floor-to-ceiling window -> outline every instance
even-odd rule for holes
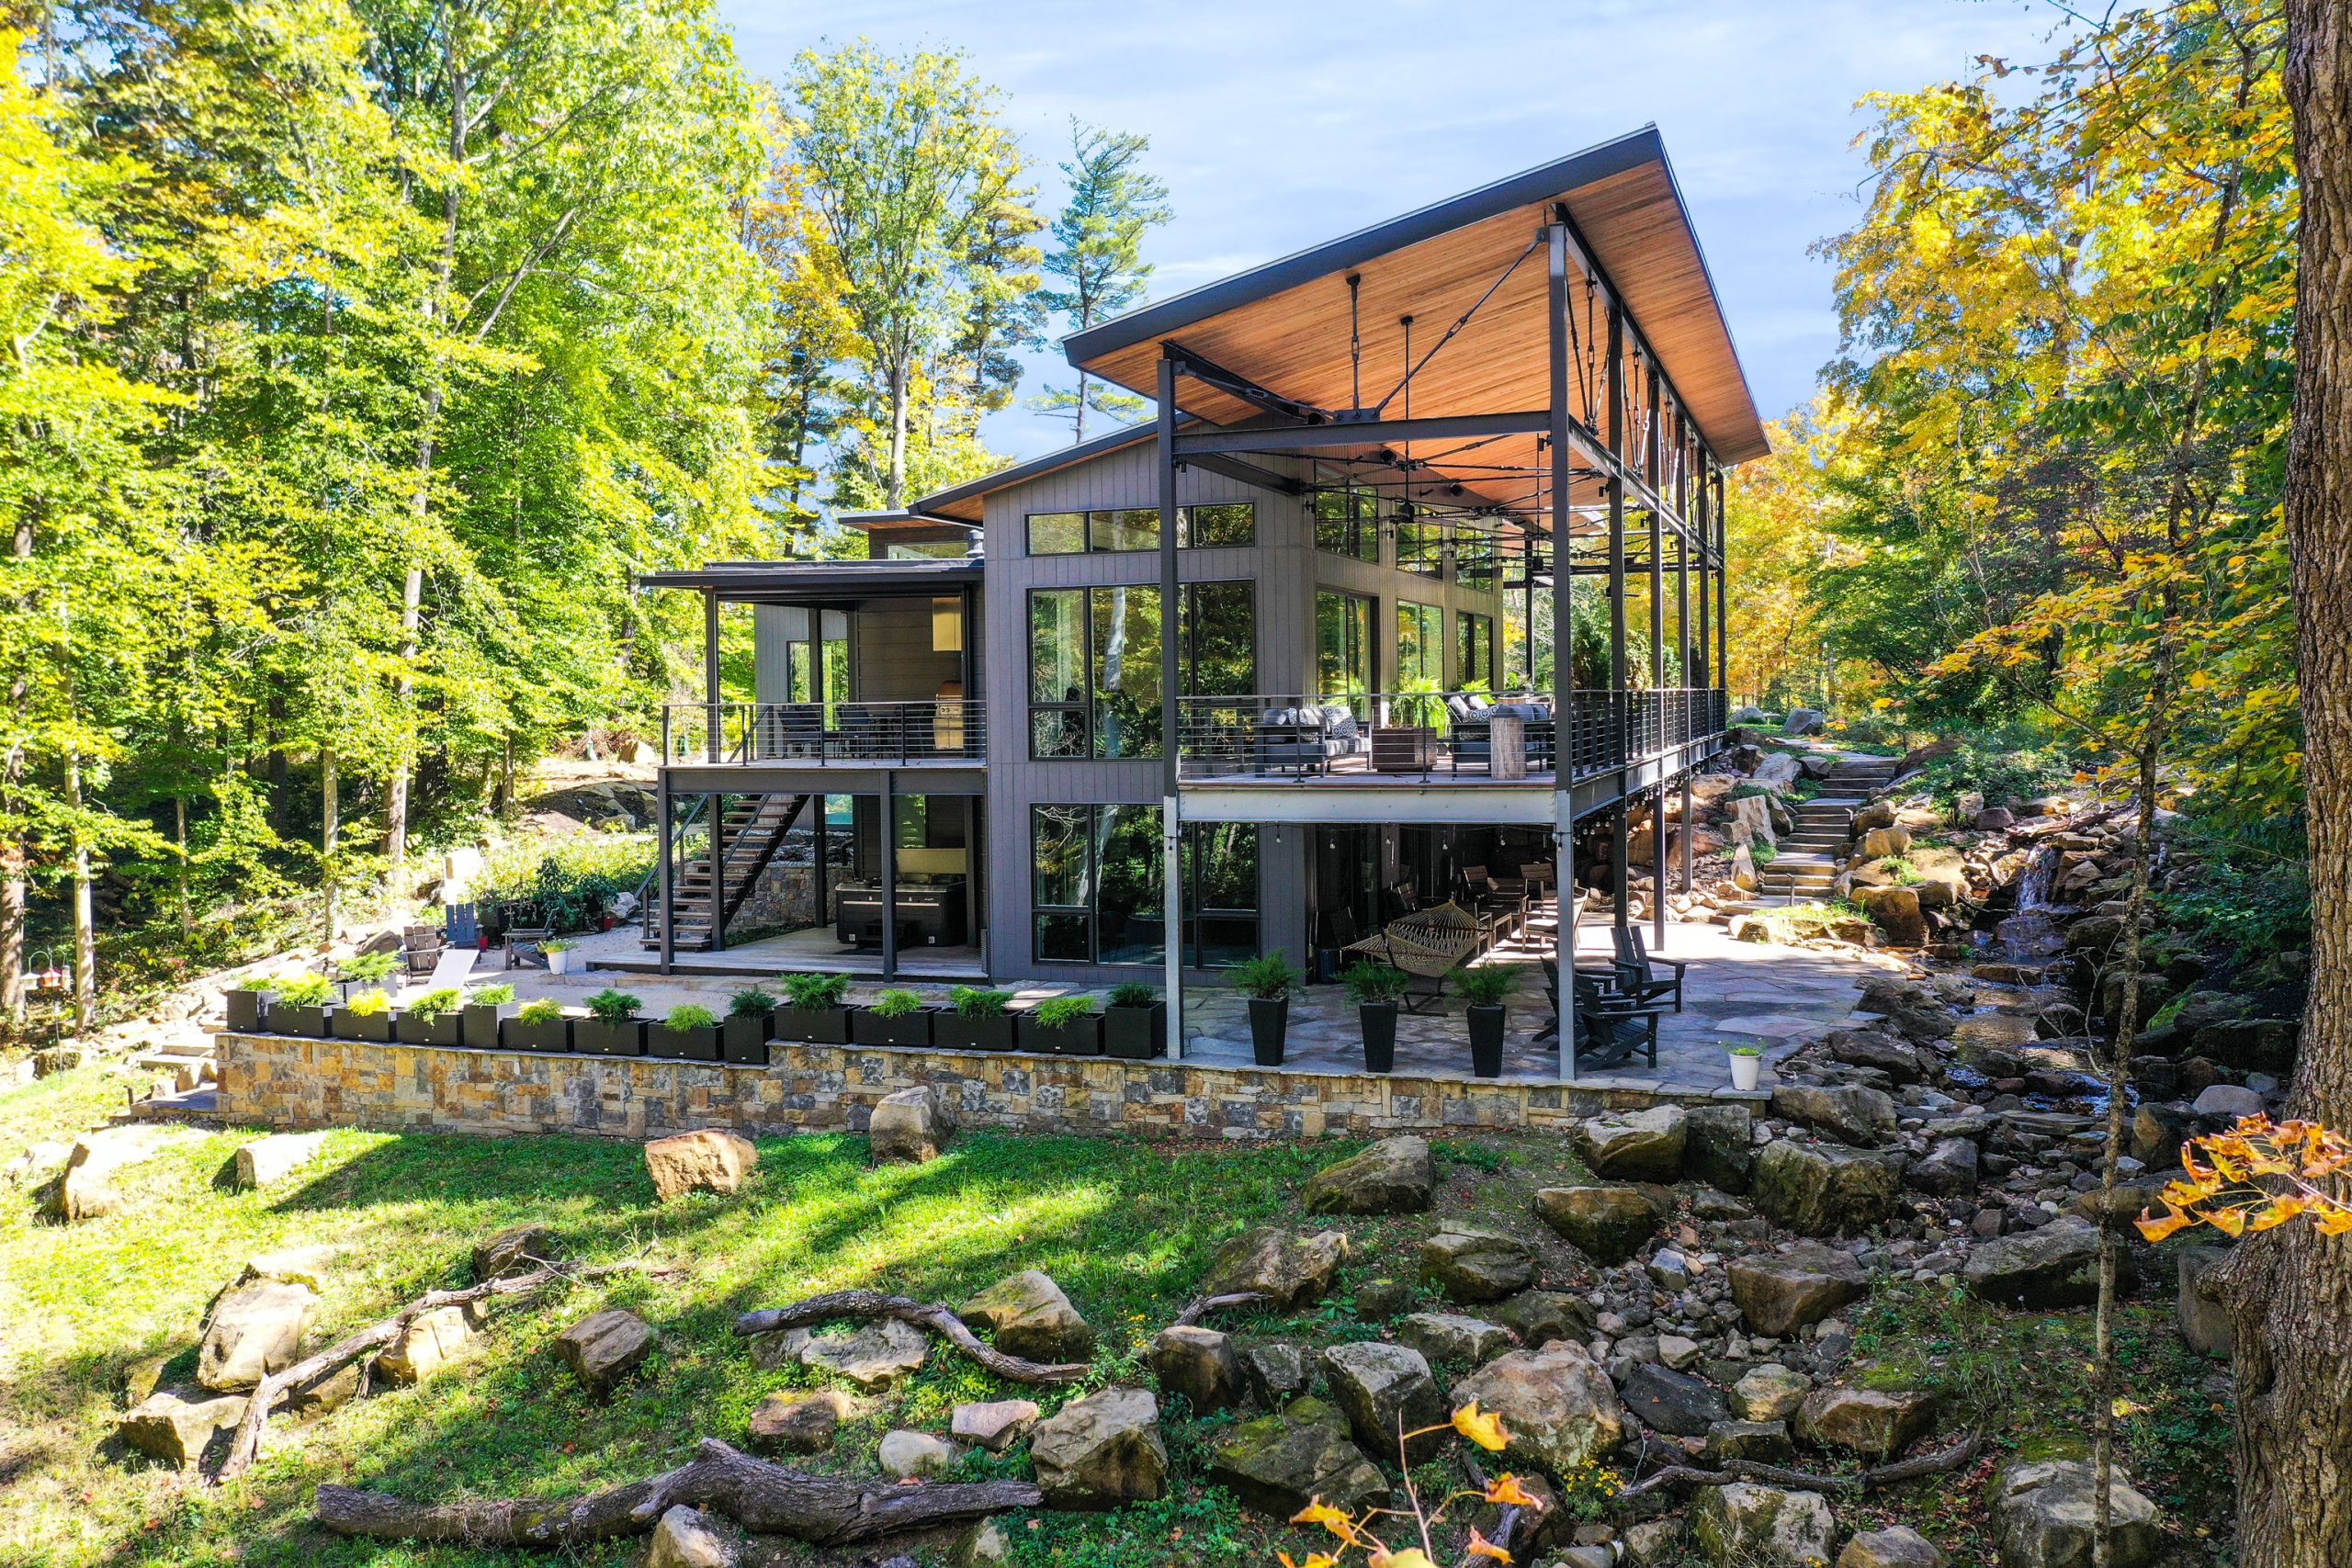
[[[1035,959],[1042,963],[1150,965],[1164,962],[1165,919],[1160,807],[1141,805],[1106,806],[1071,804],[1031,807]],[[1258,931],[1258,840],[1255,824],[1186,824],[1179,863],[1185,881],[1185,962],[1195,967],[1235,963],[1256,954]]]
[[[1457,684],[1466,688],[1476,683],[1490,687],[1494,678],[1495,630],[1493,617],[1465,611],[1457,615]]]
[[[1350,485],[1315,491],[1312,503],[1315,519],[1315,537],[1317,549],[1377,564],[1380,558],[1380,503],[1377,492],[1367,487]]]
[[[1396,674],[1398,690],[1406,690],[1408,682],[1442,682],[1443,670],[1442,613],[1438,606],[1399,601],[1396,615]]]
[[[1031,755],[1039,758],[1141,758],[1159,755],[1160,702],[1159,589],[1138,585],[1033,591],[1030,595]],[[1183,584],[1178,655],[1185,695],[1245,695],[1255,687],[1255,620],[1253,586],[1247,581]]]
[[[1366,597],[1326,591],[1317,595],[1317,676],[1319,694],[1329,695],[1368,693],[1373,689],[1374,675],[1372,626],[1374,601]]]

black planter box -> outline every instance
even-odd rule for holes
[[[575,1020],[572,1025],[572,1049],[578,1053],[632,1057],[643,1056],[645,1053],[647,1024],[639,1019],[619,1023],[605,1023],[591,1019]]]
[[[1507,1010],[1503,1005],[1475,1005],[1464,1008],[1472,1050],[1474,1077],[1489,1078],[1500,1077]]]
[[[773,1015],[763,1014],[754,1016],[729,1016],[721,1024],[721,1059],[730,1064],[763,1066],[768,1064]]]
[[[973,1051],[1003,1052],[1015,1049],[1015,1016],[1007,1012],[967,1018],[950,1010],[937,1014],[933,1020],[933,1043],[935,1048]]]
[[[517,1018],[508,1018],[503,1021],[502,1044],[507,1050],[558,1053],[568,1053],[573,1049],[571,1035],[574,1020],[566,1017],[546,1021],[529,1021]]]
[[[1252,1038],[1254,1065],[1264,1067],[1277,1067],[1283,1065],[1289,998],[1267,998],[1253,997],[1247,999]]]
[[[720,1061],[721,1029],[717,1025],[674,1029],[663,1022],[646,1026],[646,1055],[657,1058],[702,1062]]]
[[[1161,1055],[1167,1029],[1167,1012],[1165,1001],[1156,1001],[1146,1007],[1108,1007],[1102,1014],[1102,1031],[1107,1055],[1117,1058],[1145,1060]]]
[[[462,1009],[461,1043],[467,1049],[495,1050],[501,1045],[502,1021],[511,1019],[518,1009],[518,1003],[467,1003]]]
[[[1035,1053],[1079,1056],[1098,1056],[1103,1054],[1102,1015],[1091,1013],[1068,1023],[1053,1027],[1039,1021],[1034,1011],[1018,1014],[1018,1037],[1022,1050]]]
[[[1387,1074],[1393,1070],[1394,1051],[1399,1008],[1396,1002],[1359,1004],[1366,1071],[1373,1074]]]
[[[897,1018],[886,1017],[867,1008],[850,1009],[851,1043],[860,1045],[928,1048],[933,1044],[933,1010],[926,1008]]]
[[[462,1019],[459,1013],[454,1011],[427,1017],[408,1013],[398,1014],[395,1034],[400,1043],[454,1048],[461,1043]]]
[[[267,1015],[269,1032],[279,1034],[310,1038],[323,1038],[327,1036],[328,1006],[308,1006],[277,1003],[271,1007]]]
[[[333,1009],[331,1021],[332,1032],[334,1038],[384,1043],[393,1041],[394,1015],[388,1011],[370,1014],[354,1013],[346,1006]]]
[[[256,1032],[262,1030],[269,1008],[269,998],[273,993],[261,989],[233,988],[225,993],[225,1027],[232,1032]]]
[[[791,1042],[841,1045],[850,1043],[848,1006],[839,1004],[817,1009],[780,1008],[774,1013],[773,1038]]]

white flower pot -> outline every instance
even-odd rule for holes
[[[568,972],[571,955],[569,950],[549,951],[545,953],[551,975],[563,975]]]
[[[1727,1054],[1732,1087],[1738,1091],[1752,1091],[1758,1089],[1763,1059],[1760,1055],[1746,1055]]]

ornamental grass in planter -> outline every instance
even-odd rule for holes
[[[1500,1076],[1507,1011],[1503,1001],[1517,989],[1520,976],[1519,966],[1503,964],[1455,968],[1449,976],[1454,993],[1464,1000],[1471,1045],[1474,1077],[1492,1078]]]
[[[933,1015],[914,992],[900,988],[886,989],[870,1006],[851,1010],[851,1038],[854,1044],[872,1046],[929,1047],[933,1043]]]
[[[440,987],[412,999],[399,1013],[395,1033],[401,1043],[427,1046],[455,1047],[460,1044],[462,1020],[458,1010],[462,1003],[462,994],[454,987]]]
[[[573,1021],[567,1016],[560,1003],[543,998],[523,1005],[503,1027],[503,1044],[508,1050],[559,1053],[571,1052]]]
[[[1117,1058],[1142,1060],[1159,1056],[1164,1045],[1167,1024],[1167,1007],[1153,987],[1130,981],[1112,987],[1103,1014],[1102,1031],[1107,1055]]]
[[[466,1048],[486,1050],[498,1049],[502,1040],[502,1024],[517,1011],[516,995],[513,985],[498,984],[480,987],[468,995],[461,1010],[460,1042]]]
[[[786,1001],[774,1015],[775,1038],[795,1042],[839,1045],[850,1043],[848,1010],[843,1004],[851,981],[846,974],[790,974],[782,977]]]
[[[673,1008],[663,1021],[647,1027],[647,1055],[660,1058],[715,1063],[720,1059],[721,1032],[717,1016],[709,1008],[691,1003]]]
[[[372,988],[356,992],[331,1010],[330,1024],[334,1037],[372,1043],[390,1043],[394,1037],[394,1021],[389,995],[384,990]]]
[[[275,984],[275,996],[268,1011],[269,1027],[272,1032],[308,1038],[326,1038],[329,1007],[335,996],[334,985],[318,974],[307,973],[289,978],[282,978]]]
[[[1303,981],[1303,974],[1289,963],[1283,951],[1278,950],[1237,965],[1229,982],[1248,997],[1254,1064],[1267,1067],[1280,1067],[1284,1062],[1287,1022],[1291,993]]]
[[[1008,1007],[1013,997],[1012,992],[959,986],[951,988],[949,1008],[933,1016],[933,1042],[936,1048],[978,1051],[1010,1051],[1015,1047],[1015,1023]]]
[[[618,1056],[642,1056],[645,1053],[646,1023],[636,1016],[642,1002],[637,996],[609,987],[584,999],[591,1017],[572,1023],[572,1047],[576,1052]]]
[[[1386,1074],[1393,1071],[1395,1043],[1400,1000],[1408,987],[1408,976],[1391,964],[1363,959],[1351,966],[1340,976],[1349,996],[1357,1004],[1367,1073]]]
[[[1082,1056],[1102,1055],[1103,1047],[1100,1015],[1093,1011],[1082,995],[1051,998],[1019,1016],[1017,1035],[1022,1049],[1035,1053]]]
[[[775,997],[763,987],[753,987],[738,989],[731,995],[729,1014],[720,1025],[722,1059],[731,1064],[765,1066],[769,1060],[768,1042],[772,1036],[772,1017],[777,1005]]]

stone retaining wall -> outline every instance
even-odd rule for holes
[[[1279,1071],[1193,1064],[776,1043],[767,1067],[554,1054],[495,1052],[226,1033],[218,1036],[218,1111],[228,1123],[487,1133],[567,1132],[638,1139],[692,1128],[720,1127],[755,1135],[865,1128],[874,1103],[893,1090],[931,1083],[951,1096],[962,1125],[1049,1133],[1120,1133],[1154,1137],[1235,1139],[1560,1126],[1606,1109],[1638,1107],[1671,1098],[1702,1104],[1711,1098],[1545,1084]]]

